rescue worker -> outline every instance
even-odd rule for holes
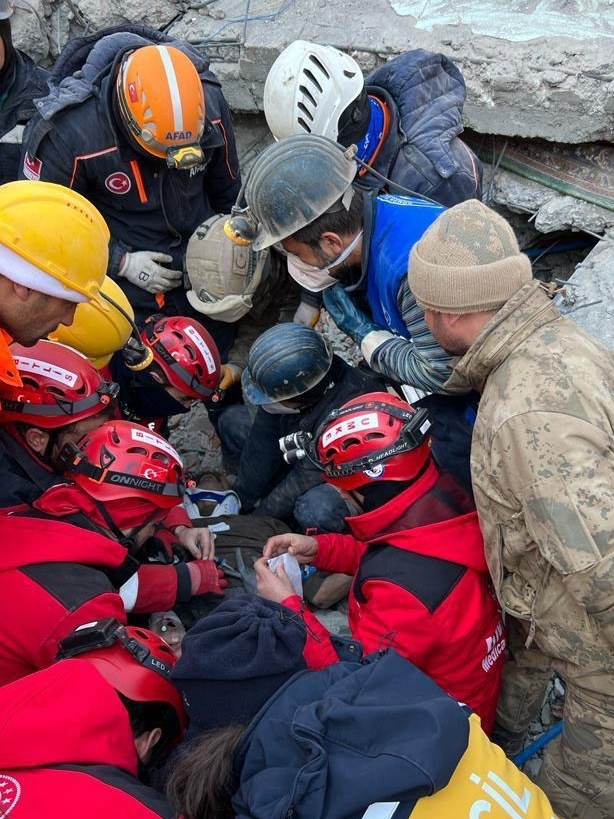
[[[340,662],[319,671],[304,671],[305,625],[284,607],[263,599],[256,605],[247,598],[226,601],[185,636],[182,655],[171,675],[189,703],[190,732],[202,732],[178,757],[166,789],[175,811],[188,819],[237,816],[253,819],[292,815],[298,819],[357,819],[378,816],[432,819],[487,816],[493,819],[556,819],[546,796],[486,737],[477,715],[448,695],[426,675],[392,649],[379,651],[362,662]]]
[[[533,666],[556,671],[566,684],[563,733],[547,746],[537,780],[564,819],[605,819],[614,815],[614,785],[611,774],[614,757],[614,699],[612,691],[614,664],[612,613],[614,599],[612,519],[614,507],[614,369],[610,352],[561,314],[532,277],[530,261],[520,250],[511,227],[502,217],[477,201],[463,203],[442,214],[414,247],[409,260],[409,283],[437,340],[457,359],[448,388],[477,389],[481,394],[471,453],[472,478],[490,571],[499,600],[522,644],[533,656]],[[523,704],[508,691],[504,674],[501,702],[508,703],[505,717],[522,710]],[[513,732],[519,728],[507,720],[502,726]]]
[[[49,339],[73,348],[87,357],[99,371],[108,365],[113,354],[123,348],[133,334],[134,312],[124,293],[116,282],[106,275],[99,292],[95,298],[86,303],[78,304],[71,326],[61,325],[54,331],[48,334]]]
[[[27,508],[49,487],[62,480],[57,459],[64,445],[71,441],[75,442],[117,413],[118,385],[103,378],[99,371],[80,353],[64,345],[42,339],[30,348],[13,343],[10,347],[22,385],[16,386],[0,382],[0,514],[21,508]]]
[[[348,507],[335,490],[324,486],[321,472],[305,460],[290,467],[284,460],[278,445],[279,438],[304,430],[314,433],[321,422],[338,402],[383,386],[381,380],[368,370],[352,367],[334,354],[328,340],[314,330],[298,323],[283,323],[268,329],[252,345],[242,382],[245,399],[257,410],[253,420],[247,407],[238,405],[229,408],[220,418],[219,433],[223,447],[239,459],[236,480],[232,488],[240,498],[242,512],[275,517],[298,525],[304,529],[314,526],[325,531],[337,531],[344,528]]]
[[[20,151],[24,128],[27,122],[35,112],[34,99],[48,95],[49,90],[47,83],[48,72],[35,64],[28,55],[14,47],[10,21],[13,11],[11,0],[0,0],[0,184],[17,180],[20,163]]]
[[[161,794],[143,782],[150,767],[164,759],[172,746],[178,743],[185,729],[186,717],[181,697],[168,677],[175,660],[171,651],[157,636],[143,629],[127,627],[108,621],[91,623],[67,639],[62,655],[69,658],[4,687],[0,712],[0,793],[3,815],[24,819],[44,816],[50,819],[92,819],[114,815],[132,819],[171,819],[173,814]]]
[[[359,159],[371,166],[380,176],[361,166],[357,182],[361,187],[378,189],[395,194],[423,194],[448,207],[470,198],[481,198],[482,166],[477,157],[459,137],[463,130],[462,113],[466,92],[464,79],[456,65],[443,55],[419,49],[406,52],[390,59],[364,79],[358,63],[350,56],[331,46],[297,40],[286,47],[276,59],[267,76],[264,91],[264,111],[269,127],[276,139],[298,134],[318,134],[346,146],[357,144]]]
[[[100,372],[81,354],[64,345],[41,339],[32,349],[11,345],[16,358],[17,370],[24,382],[22,388],[0,383],[0,479],[0,514],[29,507],[48,488],[63,480],[61,476],[62,467],[59,457],[65,444],[77,442],[87,433],[118,414],[117,399],[119,388],[115,382],[104,380]],[[156,537],[161,538],[170,550],[174,543],[196,557],[212,557],[213,543],[206,527],[194,527],[184,507],[179,504],[169,512],[156,528]]]
[[[440,205],[409,197],[364,194],[353,186],[359,169],[351,154],[324,137],[314,135],[290,136],[262,151],[252,168],[227,229],[240,241],[252,240],[257,251],[280,241],[288,255],[289,270],[302,286],[323,295],[324,306],[337,326],[358,344],[370,367],[398,385],[412,405],[429,407],[433,418],[433,447],[436,459],[470,490],[469,455],[472,422],[475,414],[472,396],[450,396],[444,385],[451,372],[452,358],[434,339],[425,322],[424,315],[407,284],[407,258],[411,247],[443,209]],[[355,291],[353,301],[343,285]]]
[[[29,183],[22,181],[0,185],[0,382],[19,387],[21,382],[8,347],[11,339],[29,347],[62,324],[70,325],[78,303],[88,301],[96,296],[104,279],[107,264],[109,232],[101,214],[82,196],[61,186],[48,183]]]
[[[217,396],[217,391],[220,381],[220,360],[217,347],[212,337],[202,324],[191,318],[155,315],[148,318],[140,335],[143,350],[150,353],[149,364],[139,362],[139,354],[131,345],[114,354],[108,368],[110,375],[119,385],[119,397],[120,409],[124,418],[139,421],[166,436],[168,417],[188,412],[195,400],[208,401]]]
[[[255,252],[248,246],[237,245],[225,234],[224,227],[229,215],[215,215],[198,227],[188,242],[184,263],[186,295],[193,309],[210,318],[236,325],[236,336],[227,361],[221,365],[220,390],[225,393],[239,383],[246,365],[250,347],[263,331],[278,323],[293,320],[305,323],[297,313],[300,297],[300,288],[288,274],[284,256],[272,248],[267,251]],[[309,310],[309,320],[313,320],[313,312]]]
[[[484,554],[484,546],[473,501],[451,476],[439,470],[430,454],[430,423],[426,409],[416,411],[405,402],[387,393],[370,393],[353,399],[329,414],[312,440],[297,440],[297,451],[323,470],[324,480],[350,496],[360,513],[346,520],[352,534],[325,534],[314,537],[289,533],[275,536],[266,541],[263,558],[255,566],[260,594],[297,611],[308,627],[306,655],[311,668],[321,668],[339,659],[329,635],[295,592],[282,566],[275,572],[268,568],[268,559],[288,552],[302,564],[354,576],[349,599],[349,623],[352,636],[369,654],[385,645],[396,649],[454,697],[469,705],[480,717],[483,729],[488,735],[493,727],[506,645],[504,624],[492,589]]]
[[[86,195],[106,217],[111,233],[108,273],[121,285],[134,309],[139,326],[149,316],[159,311],[167,315],[193,315],[182,284],[182,260],[187,242],[197,226],[216,212],[227,212],[235,200],[241,183],[230,112],[216,76],[209,70],[209,61],[188,44],[143,26],[129,26],[69,40],[54,67],[50,80],[52,92],[38,103],[38,114],[31,120],[24,139],[22,177],[58,182]],[[224,356],[232,341],[232,330],[227,324],[205,321]]]
[[[52,663],[60,639],[83,622],[113,616],[124,621],[127,613],[133,614],[169,611],[196,595],[209,595],[211,600],[220,600],[225,580],[212,559],[181,560],[171,564],[139,563],[140,551],[156,526],[181,500],[185,489],[183,468],[179,457],[166,441],[147,429],[126,421],[109,421],[87,435],[79,444],[65,445],[66,472],[74,479],[51,487],[34,504],[34,510],[0,517],[0,538],[16,547],[0,551],[0,612],[4,621],[0,652],[0,686]]]

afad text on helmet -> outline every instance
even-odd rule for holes
[[[172,142],[179,141],[183,141],[192,140],[193,136],[193,132],[190,130],[186,131],[179,131],[167,132],[165,139]]]

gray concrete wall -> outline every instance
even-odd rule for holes
[[[217,0],[205,6],[201,0],[51,0],[16,0],[14,22],[17,42],[39,60],[52,60],[70,33],[124,22],[141,22],[158,27],[170,25],[170,32],[202,44],[214,59],[214,67],[222,79],[228,100],[235,111],[255,112],[261,109],[263,85],[268,69],[280,50],[295,38],[309,39],[350,50],[366,71],[395,53],[418,47],[443,52],[459,65],[467,82],[468,96],[464,114],[466,125],[479,132],[570,142],[614,140],[614,68],[611,57],[614,40],[614,3],[610,0],[358,0]]]

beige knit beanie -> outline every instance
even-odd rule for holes
[[[414,246],[409,257],[408,279],[410,288],[420,306],[440,312],[459,314],[480,312],[500,309],[506,301],[532,278],[531,265],[527,256],[521,253],[511,226],[504,218],[477,200],[472,198],[443,212]]]

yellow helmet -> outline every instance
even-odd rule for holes
[[[87,301],[96,295],[105,276],[108,263],[109,230],[100,212],[85,198],[69,188],[49,182],[22,180],[0,185],[0,245],[17,255],[23,263],[3,264],[1,272],[5,277],[46,293],[75,302]]]
[[[165,160],[171,168],[189,168],[204,161],[204,157],[200,142],[205,126],[205,102],[202,83],[196,68],[187,55],[175,47],[166,45],[151,45],[138,48],[122,59],[116,86],[119,113],[130,133],[140,147],[150,154]]]
[[[65,344],[77,350],[87,357],[98,368],[105,366],[113,354],[124,346],[131,334],[132,328],[130,323],[102,294],[109,296],[134,320],[134,313],[128,300],[118,284],[106,275],[99,293],[92,301],[77,305],[73,322],[70,326],[60,325],[53,333],[48,336],[51,340]]]

